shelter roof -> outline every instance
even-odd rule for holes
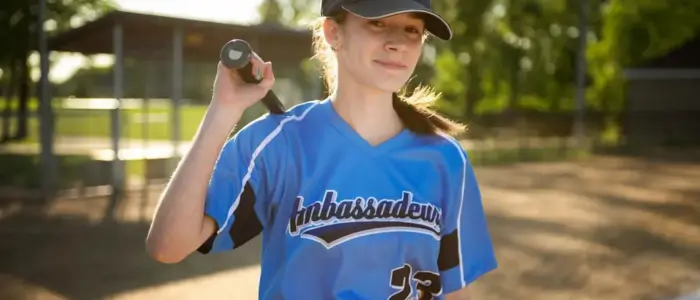
[[[297,61],[311,56],[311,31],[285,27],[277,24],[267,23],[252,25],[241,25],[138,13],[116,10],[81,26],[58,34],[50,38],[48,43],[50,51],[73,52],[89,55],[96,54],[113,54],[113,28],[119,23],[122,27],[124,57],[154,58],[171,59],[173,50],[173,32],[177,29],[181,29],[183,34],[183,57],[185,61],[200,60],[217,60],[222,45],[232,39],[243,39],[249,42],[260,56],[267,60],[286,60]]]

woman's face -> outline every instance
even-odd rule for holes
[[[347,77],[348,75],[361,84],[379,90],[387,92],[396,92],[406,83],[413,73],[420,57],[424,38],[424,21],[414,14],[404,13],[380,19],[370,20],[348,13],[345,23],[338,29],[334,47],[338,48],[337,52],[339,69],[341,77]]]

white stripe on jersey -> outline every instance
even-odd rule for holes
[[[234,202],[232,203],[222,227],[217,231],[217,235],[221,233],[228,225],[227,225],[239,204],[240,198],[247,183],[251,176],[255,166],[255,161],[258,156],[264,149],[281,131],[285,124],[291,121],[300,121],[304,119],[310,110],[319,103],[314,103],[304,111],[301,115],[297,116],[296,115],[290,116],[282,120],[278,126],[269,134],[262,141],[256,148],[253,154],[245,176],[243,177],[240,190]]]
[[[460,280],[462,288],[466,286],[464,274],[463,260],[462,255],[462,244],[460,232],[462,211],[464,199],[466,180],[467,160],[463,152],[463,148],[450,136],[446,135],[442,133],[438,133],[456,147],[459,153],[463,163],[462,170],[462,180],[460,200],[459,210],[458,211],[457,224],[456,228],[457,232],[458,246],[459,258]]]

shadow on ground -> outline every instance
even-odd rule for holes
[[[148,229],[153,203],[148,203],[146,210],[135,202],[142,200],[138,195],[130,195],[114,206],[104,196],[84,199],[65,199],[49,204],[20,205],[5,200],[1,207],[10,216],[0,217],[0,293],[0,299],[25,299],[36,293],[27,290],[37,288],[47,291],[39,294],[38,299],[60,298],[71,299],[101,299],[126,292],[165,284],[176,281],[259,264],[260,243],[257,239],[250,242],[237,251],[206,256],[196,253],[179,264],[169,265],[157,263],[145,253],[144,240]],[[151,195],[149,201],[155,201],[157,195]],[[112,214],[117,217],[105,217]]]
[[[477,173],[483,193],[500,267],[474,285],[475,299],[623,299],[664,300],[700,289],[700,162],[670,161],[604,156],[573,163],[544,163],[478,168]],[[4,200],[0,205],[0,299],[98,299],[171,284],[180,285],[190,282],[187,288],[157,290],[131,299],[200,299],[207,284],[222,291],[214,295],[229,296],[231,291],[247,289],[249,295],[256,295],[260,245],[257,239],[235,252],[206,256],[196,254],[178,265],[157,264],[144,253],[143,242],[159,189],[153,189],[147,197],[133,194],[115,205],[105,198],[63,199],[46,204]],[[228,274],[220,279],[210,279],[217,274]],[[238,273],[229,272],[244,269],[249,271]],[[237,295],[234,299],[249,299]]]

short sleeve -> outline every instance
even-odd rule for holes
[[[447,294],[461,289],[485,274],[497,268],[497,263],[483,208],[481,195],[477,180],[473,169],[464,150],[460,147],[460,158],[452,164],[461,168],[454,168],[449,180],[448,188],[443,217],[443,226],[438,264],[443,285],[443,292]]]
[[[214,166],[206,194],[204,213],[216,221],[217,229],[208,240],[203,243],[197,250],[204,254],[236,249],[261,233],[265,225],[269,201],[274,187],[270,185],[272,181],[269,177],[275,167],[274,161],[269,160],[275,147],[276,133],[269,120],[258,119],[244,127],[225,143]]]

